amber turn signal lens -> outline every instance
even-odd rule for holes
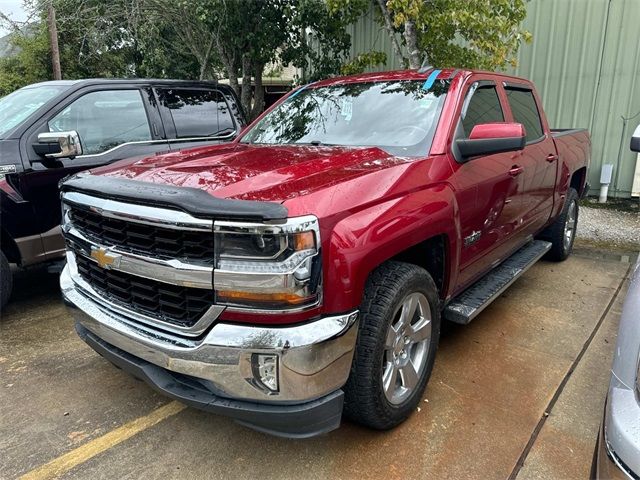
[[[216,291],[218,300],[229,302],[250,302],[273,303],[295,305],[303,303],[310,299],[293,294],[285,293],[258,293],[234,291]]]
[[[305,231],[307,232],[294,233],[294,249],[297,251],[313,249],[315,248],[315,242],[314,233],[311,231]]]

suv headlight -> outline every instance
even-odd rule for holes
[[[228,221],[214,221],[215,264],[214,283],[216,303],[236,307],[275,311],[294,310],[320,305],[322,293],[321,286],[320,235],[318,220],[314,215],[288,219],[286,223],[273,225],[265,224]]]

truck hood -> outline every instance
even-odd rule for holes
[[[282,202],[318,191],[376,171],[409,162],[410,158],[394,157],[378,148],[360,147],[356,148],[303,146],[294,145],[278,146],[229,144],[188,150],[138,159],[131,159],[94,170],[94,174],[202,189],[219,198],[228,198]]]

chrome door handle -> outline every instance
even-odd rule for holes
[[[520,166],[516,165],[514,165],[509,171],[509,175],[513,177],[515,177],[521,174],[524,170],[524,168]]]

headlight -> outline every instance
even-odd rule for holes
[[[214,277],[214,286],[216,294],[216,303],[236,307],[278,311],[305,308],[318,305],[321,301],[320,233],[317,219],[313,215],[289,219],[285,224],[274,225],[225,221],[214,221],[214,242],[216,254]]]

